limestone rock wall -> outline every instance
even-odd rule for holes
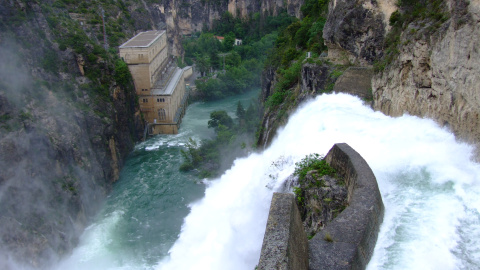
[[[401,34],[399,44],[397,48],[399,52],[383,71],[376,73],[372,79],[373,107],[388,115],[397,116],[407,113],[412,115],[431,118],[450,129],[460,140],[475,144],[477,148],[476,160],[480,158],[479,148],[480,144],[480,97],[478,93],[480,86],[479,66],[480,28],[480,0],[447,0],[446,5],[449,19],[440,25],[427,19],[419,17],[409,24]],[[323,36],[328,47],[329,58],[335,63],[368,66],[381,59],[383,55],[385,37],[391,28],[388,23],[390,16],[397,8],[393,0],[332,0],[329,5],[329,12]]]
[[[428,25],[423,28],[409,29],[402,34],[401,39],[402,44],[399,55],[383,72],[375,75],[373,81],[374,108],[392,116],[397,116],[407,113],[413,115],[435,119],[438,123],[451,129],[457,137],[468,142],[480,145],[480,93],[480,1],[472,0],[469,5],[466,1],[447,1],[451,16],[432,36],[424,33],[429,30]]]
[[[328,48],[328,53],[329,57],[333,62],[343,64],[370,65],[383,54],[383,42],[389,16],[394,9],[394,5],[392,0],[364,0],[360,1],[354,0],[335,0],[329,2],[329,11],[328,16],[323,33],[323,37]]]

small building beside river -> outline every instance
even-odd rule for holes
[[[165,31],[152,30],[152,31],[141,32],[119,47],[120,56],[127,64],[134,80],[136,92],[139,98],[140,109],[147,124],[147,134],[177,134],[180,123],[186,108],[189,92],[186,86],[185,79],[192,75],[192,67],[181,68],[177,67],[174,57],[168,54],[167,36]]]

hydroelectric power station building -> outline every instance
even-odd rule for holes
[[[173,57],[169,55],[168,51],[166,31],[161,31],[153,30],[151,31],[141,32],[120,46],[119,51],[120,56],[127,64],[132,75],[140,104],[140,109],[147,124],[147,133],[152,135],[157,134],[178,134],[178,128],[186,108],[189,91],[186,87],[185,78],[188,78],[192,73],[192,67],[187,67],[182,69],[177,66]]]

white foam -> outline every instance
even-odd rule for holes
[[[370,165],[378,180],[386,208],[385,218],[376,250],[369,269],[454,269],[464,265],[466,260],[471,260],[479,267],[479,250],[460,248],[464,237],[458,227],[468,227],[474,236],[479,236],[478,228],[468,225],[479,221],[478,217],[466,222],[466,207],[478,214],[480,197],[477,188],[480,172],[479,165],[469,161],[473,150],[470,146],[456,142],[454,136],[431,121],[410,116],[391,118],[364,106],[358,98],[342,94],[332,94],[318,97],[298,110],[290,119],[269,148],[261,154],[253,154],[246,158],[237,160],[231,169],[207,188],[204,199],[192,205],[191,212],[186,218],[179,238],[170,251],[170,258],[159,263],[158,269],[254,269],[259,257],[271,196],[294,169],[294,163],[309,153],[326,153],[334,143],[346,142],[362,155]]]

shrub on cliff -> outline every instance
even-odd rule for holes
[[[300,183],[305,177],[309,171],[316,170],[318,175],[321,176],[325,175],[334,176],[335,170],[325,161],[324,157],[317,153],[313,153],[308,155],[299,162],[295,163],[296,167],[294,173],[294,175],[299,177]]]

